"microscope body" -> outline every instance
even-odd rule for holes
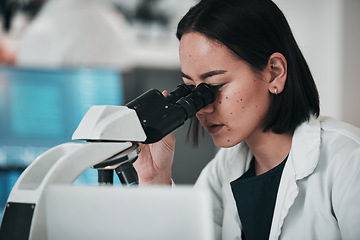
[[[84,138],[92,139],[92,141],[82,142],[70,142],[59,145],[47,151],[34,160],[30,166],[26,168],[15,184],[8,199],[3,218],[0,231],[0,239],[25,239],[36,240],[47,239],[46,206],[46,193],[51,186],[60,185],[71,185],[81,173],[102,161],[108,160],[120,155],[125,155],[121,158],[135,159],[137,155],[136,148],[132,142],[137,142],[144,141],[146,137],[134,110],[120,106],[94,106],[89,111],[83,122],[79,131],[75,131],[73,139]],[[125,133],[127,141],[108,141],[113,138],[114,134],[119,134],[118,136],[122,138]],[[117,121],[123,122],[114,126],[111,124]],[[93,131],[81,131],[87,127]],[[105,142],[102,138],[108,139]]]
[[[138,149],[137,142],[150,143],[157,142],[171,132],[182,125],[187,119],[193,117],[197,111],[215,100],[215,88],[205,84],[201,84],[195,89],[185,85],[181,85],[166,98],[157,90],[150,90],[124,106],[92,106],[82,120],[73,135],[72,140],[86,140],[79,142],[70,142],[59,145],[45,152],[32,162],[24,171],[15,184],[8,199],[0,229],[0,239],[23,239],[38,240],[47,239],[46,202],[47,193],[52,186],[70,186],[86,170],[90,168],[110,170],[119,169],[127,174],[128,169],[122,169],[126,164],[131,168],[133,162],[137,159]],[[136,181],[136,176],[130,176],[131,181]],[[127,182],[128,185],[133,182]]]

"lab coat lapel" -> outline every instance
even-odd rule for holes
[[[294,203],[299,193],[299,189],[297,185],[297,182],[313,173],[318,163],[319,159],[320,149],[321,131],[320,120],[312,118],[309,122],[304,123],[298,127],[294,134],[292,142],[292,147],[286,164],[284,168],[278,191],[269,238],[271,240],[279,239],[284,221],[291,207]]]
[[[274,212],[271,229],[270,231],[269,240],[274,240],[279,238],[284,220],[287,215],[290,208],[293,204],[295,200],[298,195],[298,187],[296,183],[295,173],[293,164],[291,159],[292,155],[289,155],[288,160],[284,168],[282,177],[280,183]]]

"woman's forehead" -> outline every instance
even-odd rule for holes
[[[212,56],[214,61],[216,57],[229,57],[234,56],[234,53],[227,47],[222,43],[216,40],[209,38],[202,34],[196,32],[192,32],[183,35],[180,42],[179,52],[180,56],[180,60],[183,58],[207,57]]]

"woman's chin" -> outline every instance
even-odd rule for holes
[[[212,137],[213,141],[215,146],[221,148],[229,148],[234,146],[238,144],[238,142],[233,141],[230,139],[220,139],[213,136]]]

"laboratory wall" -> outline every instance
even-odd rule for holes
[[[343,41],[342,64],[343,81],[342,94],[342,117],[344,120],[354,124],[360,128],[360,54],[360,1],[356,0],[348,0],[344,1],[343,14],[343,21],[342,34],[344,37]]]
[[[290,0],[275,0],[274,2],[281,8],[287,18],[302,51],[309,65],[312,72],[320,94],[321,114],[333,117],[353,124],[360,127],[360,26],[360,1],[356,0],[319,0],[315,1],[309,0],[298,1]]]

